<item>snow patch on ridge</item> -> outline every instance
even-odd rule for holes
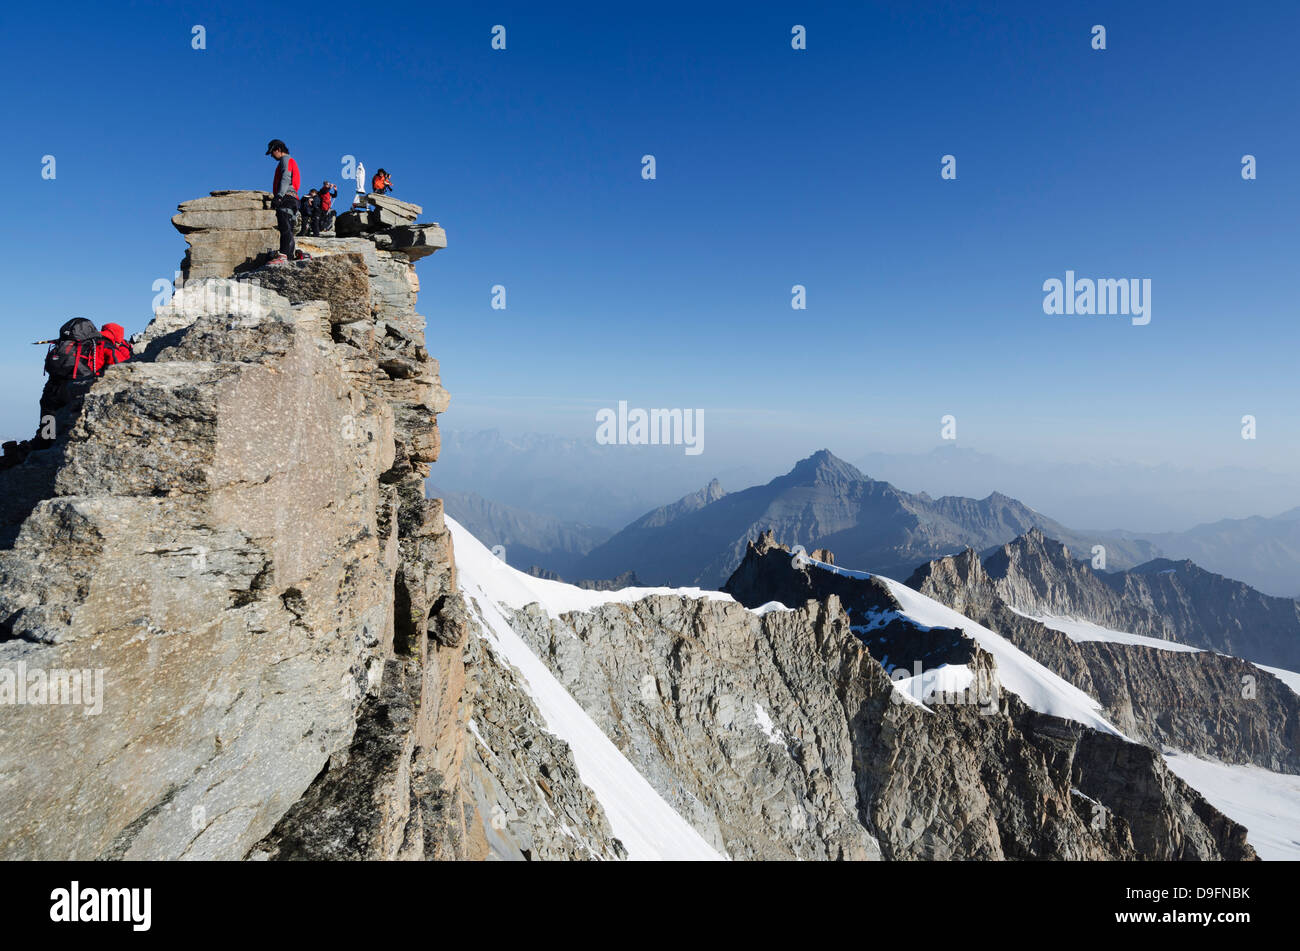
[[[1064,634],[1075,642],[1102,641],[1122,643],[1178,652],[1200,652],[1200,648],[1161,638],[1133,634],[1106,628],[1089,621],[1050,614],[1033,615],[1011,608],[1018,615],[1042,624],[1050,629]]]
[[[906,700],[930,710],[927,700],[932,698],[934,694],[961,695],[970,688],[974,682],[974,674],[967,665],[944,664],[936,668],[924,671],[920,674],[892,681],[894,687]]]
[[[1274,675],[1298,695],[1300,695],[1300,672],[1292,671],[1256,663],[1254,666]]]
[[[655,595],[675,595],[712,600],[735,601],[729,594],[692,587],[682,588],[658,587],[631,587],[612,591],[588,590],[563,582],[537,578],[513,568],[495,555],[465,528],[446,515],[447,525],[454,526],[453,535],[458,546],[462,537],[472,541],[473,551],[468,557],[472,560],[475,577],[492,591],[494,601],[514,609],[520,609],[531,603],[538,603],[554,618],[570,612],[586,612],[610,603],[631,603]],[[462,562],[457,548],[457,565]]]
[[[1027,655],[997,633],[896,581],[876,575],[899,604],[901,613],[910,621],[929,627],[960,629],[996,660],[998,680],[1003,688],[1018,696],[1031,708],[1039,712],[1075,721],[1104,732],[1123,737],[1122,733],[1105,718],[1100,703]],[[872,578],[871,573],[848,570],[810,559],[817,568],[853,578]]]

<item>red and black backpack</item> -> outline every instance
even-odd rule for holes
[[[85,318],[73,318],[61,326],[58,340],[51,344],[45,359],[45,372],[54,379],[75,380],[96,375],[96,353],[103,340],[94,323]]]

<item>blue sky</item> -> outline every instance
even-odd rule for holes
[[[1294,55],[1300,9],[1291,4],[1031,3],[853,4],[606,5],[310,4],[283,18],[263,4],[60,5],[59,13],[2,14],[7,147],[0,152],[10,225],[0,233],[6,291],[2,316],[11,345],[0,356],[0,435],[13,439],[34,427],[41,349],[27,346],[75,314],[143,329],[158,278],[171,277],[185,246],[168,221],[178,202],[221,188],[270,187],[266,140],[284,137],[310,183],[339,178],[344,154],[392,171],[398,197],[418,202],[447,229],[449,249],[421,262],[421,308],[453,402],[444,425],[593,435],[596,409],[617,404],[704,409],[708,450],[729,462],[761,448],[793,459],[824,445],[849,458],[870,450],[917,451],[939,444],[940,416],[957,416],[959,444],[1013,458],[1255,466],[1300,472],[1296,321],[1300,152]],[[1044,316],[1042,282],[1070,269],[1082,276],[1152,280],[1152,323],[1140,328],[1121,318]],[[791,25],[807,26],[808,50],[791,50]],[[1241,180],[1244,153],[1258,157],[1258,181]],[[940,180],[942,155],[956,155],[958,179]],[[1240,439],[1242,415],[1258,417],[1258,439]],[[807,286],[808,310],[790,309],[794,283]],[[1107,50],[1090,48],[1092,25],[1107,26]],[[507,287],[507,310],[490,309],[492,285]],[[641,180],[641,155],[656,156],[657,179]],[[191,25],[206,27],[207,49],[191,50]],[[491,28],[506,26],[507,50],[491,50]],[[56,156],[57,179],[40,178],[45,154]],[[364,25],[356,11],[382,11],[383,26]]]

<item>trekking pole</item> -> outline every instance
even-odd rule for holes
[[[59,341],[56,339],[52,340],[42,340],[33,342],[32,345],[42,345],[58,343]]]

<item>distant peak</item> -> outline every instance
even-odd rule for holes
[[[677,504],[688,504],[697,507],[713,503],[724,497],[727,493],[718,479],[714,478],[703,488],[682,498]]]
[[[1199,566],[1189,559],[1171,559],[1163,557],[1158,557],[1131,569],[1131,574],[1154,574],[1180,571],[1212,574]]]
[[[1055,564],[1059,567],[1069,567],[1072,563],[1069,549],[1062,543],[1045,535],[1038,526],[1033,526],[1016,538],[1004,544],[989,555],[984,562],[984,569],[989,576],[996,579],[1004,578],[1016,565],[1023,566],[1029,563]]]
[[[679,518],[700,510],[718,501],[727,495],[720,482],[715,478],[704,487],[686,495],[674,502],[649,512],[634,524],[647,527],[656,527],[665,525]]]
[[[1009,542],[1007,546],[1027,550],[1042,551],[1050,555],[1069,559],[1069,549],[1064,543],[1045,534],[1039,526],[1035,525],[1024,532],[1020,537]]]
[[[789,475],[797,481],[804,483],[827,483],[861,481],[868,481],[863,473],[855,467],[836,456],[828,450],[822,449],[797,463]]]

